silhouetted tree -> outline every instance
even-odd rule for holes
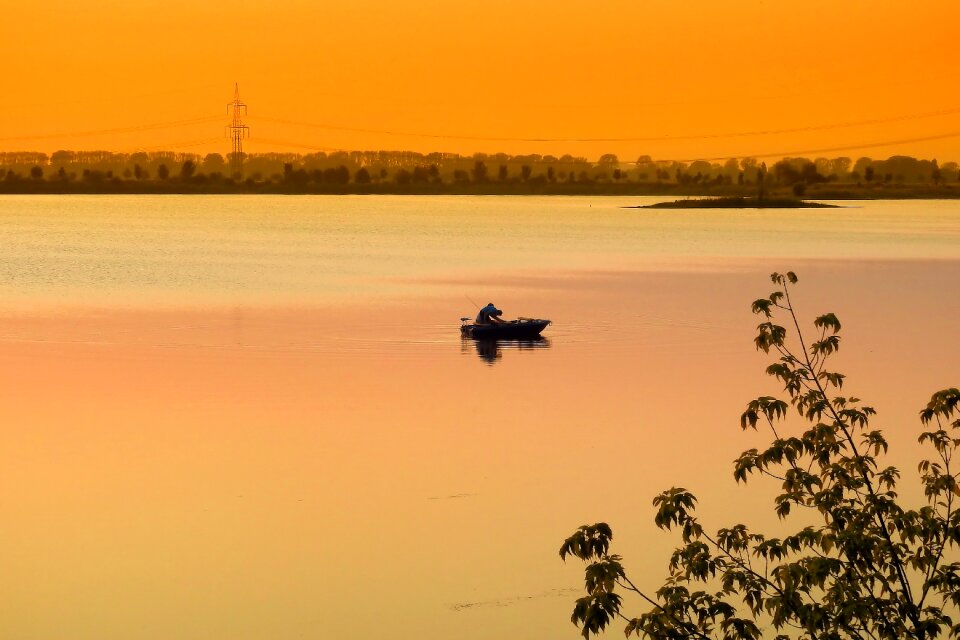
[[[223,172],[226,168],[225,158],[220,153],[210,153],[203,157],[202,168],[206,173],[211,174],[215,172]]]
[[[93,170],[87,169],[83,169],[82,177],[85,182],[97,184],[102,182],[104,178],[109,176],[104,174],[102,171],[94,169]]]
[[[52,165],[68,166],[74,163],[76,158],[76,154],[73,151],[59,150],[50,155],[50,160]]]
[[[814,184],[828,181],[827,180],[826,176],[820,173],[814,163],[805,162],[801,170],[801,176],[807,184]]]
[[[840,322],[832,312],[815,318],[813,340],[807,343],[790,296],[795,274],[772,274],[777,290],[752,304],[753,313],[762,316],[754,346],[776,358],[765,371],[783,385],[787,400],[765,395],[749,402],[739,421],[742,429],[769,431],[772,442],[764,447],[747,450],[733,463],[736,483],[772,479],[777,489],[772,508],[781,523],[772,537],[742,523],[710,531],[696,515],[697,498],[684,488],[669,488],[654,499],[656,527],[677,532],[682,542],[670,556],[669,575],[663,587],[652,593],[643,590],[627,575],[622,557],[611,552],[612,528],[604,522],[582,526],[561,545],[560,558],[575,557],[585,561],[585,595],[577,600],[571,618],[587,640],[620,618],[626,622],[625,635],[656,640],[759,640],[762,636],[811,640],[931,640],[955,636],[960,589],[960,524],[956,459],[960,449],[960,389],[950,388],[934,393],[920,414],[919,442],[930,450],[917,467],[925,505],[910,506],[898,491],[900,471],[883,463],[889,445],[882,432],[870,427],[875,411],[855,397],[841,395],[846,376],[826,366],[840,347]],[[635,618],[625,613],[623,594],[637,597],[647,610]],[[799,414],[800,428],[791,428],[792,408]],[[798,511],[802,514],[797,528],[788,529]],[[784,315],[783,327],[775,322]]]
[[[196,170],[196,165],[192,160],[188,159],[182,163],[180,171],[180,178],[183,180],[188,180],[192,178]]]
[[[41,180],[43,177],[43,170],[40,166],[36,165],[31,168],[30,173],[31,177],[35,180]]]
[[[311,174],[301,167],[296,167],[291,163],[288,162],[283,164],[283,175],[275,178],[281,180],[286,184],[295,185],[301,187],[309,182],[311,178]]]
[[[157,168],[157,175],[160,180],[167,180],[169,176],[169,170],[165,164],[161,163]]]
[[[688,166],[685,170],[685,173],[692,174],[698,173],[701,174],[701,178],[710,175],[714,168],[708,161],[695,161]]]
[[[722,171],[725,176],[732,182],[737,176],[740,170],[738,159],[731,158],[724,163]]]
[[[440,184],[452,174],[454,183],[461,184],[465,181],[456,177],[456,170],[464,171],[468,182],[481,183],[489,181],[494,166],[500,183],[516,179],[531,185],[538,175],[544,178],[537,185],[563,180],[576,182],[578,177],[584,182],[612,180],[621,182],[633,179],[615,160],[616,156],[607,153],[596,163],[566,154],[560,158],[538,155],[476,154],[466,159],[456,154],[374,151],[299,154],[286,153],[245,154],[245,168],[255,184],[268,175],[271,182],[297,185],[312,182],[319,184],[348,184],[360,167],[366,167],[372,182],[383,180],[401,167],[411,173],[411,181]],[[94,151],[75,152],[60,150],[49,156],[34,152],[0,152],[0,165],[23,177],[31,177],[33,165],[43,169],[45,179],[63,167],[68,176],[86,171],[100,171],[99,179],[149,179],[148,166],[160,180],[175,175],[182,180],[198,181],[221,170],[227,175],[227,166],[221,154],[212,153],[205,156],[168,152],[140,152],[129,154]],[[884,161],[861,157],[852,168],[850,158],[787,158],[773,165],[767,184],[775,183],[788,187],[802,180],[808,185],[829,181],[860,182],[866,172],[870,174],[869,183],[924,182],[937,186],[960,179],[960,169],[954,162],[941,166],[934,160],[921,160],[907,156],[893,156]],[[720,162],[697,161],[690,163],[655,161],[648,156],[640,156],[636,162],[638,182],[675,180],[682,185],[753,184],[760,173],[759,162],[749,158]],[[189,160],[195,169],[189,177],[183,173],[183,166]],[[346,178],[339,172],[338,166],[348,167]],[[169,168],[165,171],[158,168],[162,164]]]
[[[871,183],[874,178],[874,170],[873,166],[867,166],[864,170],[864,178],[866,182]]]
[[[412,174],[412,178],[413,182],[418,183],[424,183],[429,181],[430,175],[428,168],[423,166],[418,165],[413,168]]]
[[[777,183],[785,185],[791,185],[800,180],[801,180],[801,172],[795,168],[792,162],[786,158],[775,163],[773,167],[773,175]]]
[[[958,175],[958,171],[960,171],[960,166],[955,162],[947,162],[940,167],[941,171],[941,181],[946,182],[952,180]]]
[[[473,180],[478,183],[485,182],[487,178],[487,166],[483,160],[476,160],[472,172]]]
[[[362,167],[355,172],[354,181],[358,184],[369,184],[371,181],[371,177],[369,171],[364,167]]]
[[[849,157],[837,157],[832,162],[831,173],[837,176],[838,179],[842,180],[846,178],[849,174],[852,161]]]

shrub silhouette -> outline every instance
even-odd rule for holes
[[[763,477],[781,483],[773,510],[785,522],[798,510],[814,515],[819,525],[802,527],[785,537],[769,537],[740,523],[710,533],[695,515],[697,499],[685,488],[673,487],[654,498],[656,526],[679,531],[682,543],[671,555],[667,582],[653,594],[643,591],[627,576],[621,556],[609,552],[613,533],[606,523],[582,526],[561,545],[560,557],[574,556],[588,562],[585,572],[586,595],[576,601],[572,617],[586,639],[602,631],[618,617],[625,621],[625,634],[647,638],[756,639],[772,628],[777,638],[856,639],[932,638],[959,635],[960,621],[954,621],[960,598],[960,563],[955,560],[960,541],[960,491],[954,459],[960,445],[960,390],[952,388],[935,393],[920,414],[920,442],[933,450],[917,467],[927,503],[915,509],[903,504],[896,490],[900,471],[880,463],[889,446],[882,433],[869,427],[874,410],[856,398],[840,395],[846,376],[826,367],[840,346],[840,320],[830,312],[814,320],[815,338],[811,343],[801,331],[789,293],[798,278],[791,272],[771,275],[778,290],[752,304],[753,312],[763,317],[754,343],[758,349],[778,356],[766,372],[783,383],[788,400],[765,396],[749,402],[741,418],[742,429],[768,428],[773,439],[766,449],[745,451],[733,464],[736,483]],[[624,615],[622,594],[633,594],[649,606],[636,618]],[[798,434],[782,424],[793,408],[808,425]],[[774,323],[777,316],[786,316],[785,326]]]

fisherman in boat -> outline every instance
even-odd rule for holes
[[[502,311],[496,308],[491,301],[488,305],[480,309],[475,321],[475,324],[480,325],[499,324],[505,322],[498,317],[502,316]]]

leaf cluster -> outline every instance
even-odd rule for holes
[[[960,445],[960,389],[939,390],[920,413],[920,442],[932,450],[917,466],[927,503],[915,508],[906,507],[897,492],[900,470],[881,464],[889,446],[881,431],[870,427],[875,411],[856,397],[842,394],[846,376],[828,367],[841,345],[841,322],[832,312],[815,318],[812,342],[802,331],[790,295],[799,279],[790,272],[770,276],[777,290],[752,304],[753,313],[762,316],[754,346],[777,357],[765,370],[782,384],[785,398],[763,396],[750,401],[740,418],[741,429],[767,430],[772,438],[766,448],[745,450],[734,462],[733,475],[736,483],[765,479],[779,486],[772,508],[783,521],[802,510],[806,525],[783,537],[768,536],[740,524],[708,532],[696,515],[697,498],[684,488],[670,488],[653,499],[657,527],[678,532],[682,542],[670,556],[668,578],[654,594],[639,589],[625,573],[621,556],[609,553],[613,532],[605,522],[582,527],[561,546],[560,557],[574,556],[586,562],[585,596],[577,601],[572,618],[585,639],[607,628],[617,618],[624,620],[626,634],[645,638],[754,639],[759,637],[869,640],[960,636],[960,563],[954,560],[960,545],[960,490],[954,457]],[[648,609],[634,618],[624,614],[621,593],[636,596]],[[792,427],[791,415],[796,415],[803,428]]]

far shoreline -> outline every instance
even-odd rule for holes
[[[607,182],[514,182],[422,183],[400,184],[389,182],[365,184],[296,184],[268,181],[187,181],[179,179],[141,181],[114,179],[97,182],[19,179],[0,181],[0,195],[407,195],[418,196],[441,195],[568,196],[661,197],[679,200],[689,198],[740,199],[744,201],[756,201],[756,187],[748,185],[681,185],[665,183]],[[960,185],[901,184],[894,185],[818,184],[806,189],[802,199],[807,201],[888,200],[947,200],[960,199]],[[765,199],[786,201],[798,199],[791,188],[773,188],[766,191]]]

